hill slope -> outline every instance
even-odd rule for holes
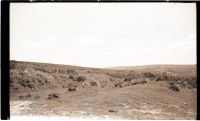
[[[130,67],[114,69],[106,69],[90,68],[66,65],[53,64],[29,62],[10,61],[10,79],[11,111],[11,115],[25,115],[29,114],[38,115],[53,115],[76,116],[89,117],[96,116],[103,117],[108,116],[113,118],[134,119],[195,119],[196,113],[196,69],[195,65],[172,65],[162,65],[138,67]],[[30,110],[19,109],[19,105],[25,106],[25,101],[30,101],[32,105],[29,105]],[[16,101],[21,101],[20,104],[16,103]]]

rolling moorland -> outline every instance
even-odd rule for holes
[[[197,92],[196,65],[151,65],[141,66],[125,67],[99,68],[91,68],[66,65],[17,61],[10,61],[10,104],[11,118],[18,115],[23,116],[58,116],[77,117],[93,119],[196,119],[197,101]]]

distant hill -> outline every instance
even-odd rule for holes
[[[121,70],[131,70],[144,72],[147,71],[162,72],[166,72],[178,74],[184,76],[190,75],[191,76],[196,76],[196,64],[192,64],[188,65],[189,64],[181,65],[175,65],[177,64],[171,65],[173,64],[169,65],[165,64],[167,65],[152,65],[136,66],[125,66],[113,67],[109,67],[105,69]]]

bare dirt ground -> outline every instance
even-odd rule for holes
[[[118,70],[112,69],[104,69],[88,68],[73,66],[25,62],[11,61],[10,72],[10,96],[11,100],[10,102],[11,118],[14,116],[55,116],[78,117],[87,119],[196,119],[197,102],[196,77],[196,70],[195,65],[186,66],[182,65],[181,68],[173,68],[160,65],[159,67],[159,71],[154,68],[145,72],[145,67],[141,69],[122,69]]]

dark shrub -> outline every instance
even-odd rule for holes
[[[28,82],[27,87],[32,88],[34,88],[34,85],[30,83],[29,84]]]
[[[123,80],[125,81],[131,81],[133,79],[129,77],[128,77]]]
[[[138,82],[135,82],[131,83],[131,85],[136,85],[140,83]]]
[[[148,82],[146,80],[142,80],[140,83],[140,84],[144,84]]]
[[[193,88],[197,88],[197,82],[196,77],[190,77],[192,78],[187,78],[187,81],[189,85]]]
[[[118,112],[116,110],[110,109],[109,108],[108,112]]]
[[[163,78],[159,77],[155,80],[158,81],[162,81],[162,79]]]
[[[32,96],[30,93],[25,97],[29,98],[33,97]]]
[[[169,77],[166,72],[163,72],[161,76],[162,80],[166,80],[165,81],[169,80]]]
[[[118,82],[120,83],[116,83],[115,86],[116,87],[122,88],[123,86],[122,87],[122,82]]]
[[[25,96],[19,96],[19,99],[25,99]]]
[[[174,82],[169,82],[169,89],[173,90],[174,91],[179,91],[179,89]]]
[[[81,81],[85,81],[86,79],[86,77],[84,76],[79,76],[76,81],[81,82]]]
[[[76,91],[76,87],[70,87],[69,86],[68,91]]]
[[[75,78],[74,77],[70,75],[69,78],[71,79]]]
[[[179,91],[179,89],[176,85],[172,85],[170,86],[169,87],[169,88],[175,91]]]
[[[131,85],[144,84],[148,82],[145,80],[141,80],[143,81],[136,81],[131,83]]]
[[[167,84],[171,85],[175,85],[175,83],[171,81]]]
[[[48,99],[51,99],[58,98],[58,94],[56,93],[51,93],[48,95]]]
[[[155,78],[155,75],[153,73],[149,72],[145,72],[143,75],[148,78]]]
[[[24,87],[28,86],[26,84],[26,80],[22,80],[18,83]]]
[[[98,86],[97,82],[93,81],[90,82],[91,86]]]
[[[68,91],[76,91],[76,87],[78,87],[72,83],[68,84],[67,88],[68,86]]]

